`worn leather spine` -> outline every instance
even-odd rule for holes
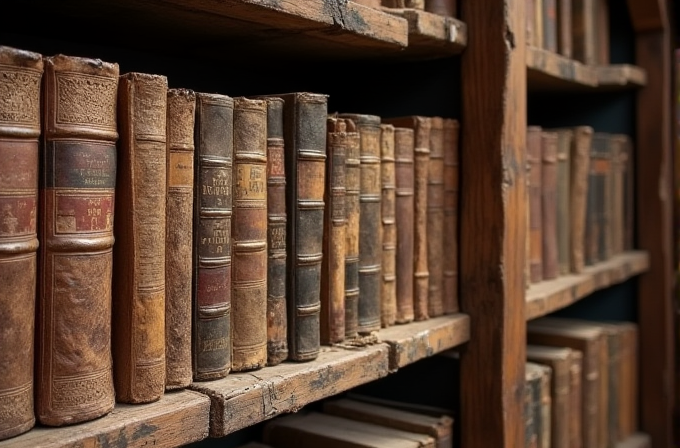
[[[543,40],[543,48],[556,54],[558,50],[558,28],[556,11],[557,12],[557,0],[542,0],[543,12],[543,31],[544,35]]]
[[[572,4],[573,58],[583,63],[593,65],[597,64],[596,29],[596,22],[595,18],[596,14],[595,3],[598,0],[572,0]]]
[[[414,161],[414,134],[413,129],[404,127],[395,127],[395,177],[396,187],[395,210],[397,237],[396,262],[396,323],[403,324],[414,320],[414,263]]]
[[[167,116],[166,121],[167,153],[166,242],[165,270],[166,292],[165,327],[166,357],[166,391],[186,387],[192,382],[191,341],[191,313],[192,243],[194,154],[195,92],[185,89],[169,89],[167,97]]]
[[[396,216],[395,143],[394,126],[387,124],[381,124],[381,187],[382,255],[381,309],[381,327],[387,327],[395,324],[397,303],[396,294],[396,247],[397,243]]]
[[[351,119],[346,119],[347,139],[345,166],[346,197],[345,201],[346,213],[345,254],[345,338],[354,338],[358,335],[359,263],[359,242],[360,208],[359,200],[360,190],[360,137],[355,124]]]
[[[192,301],[192,353],[193,375],[195,381],[213,380],[226,376],[231,369],[232,359],[231,321],[232,245],[231,235],[232,221],[233,118],[233,99],[225,95],[197,93],[195,132],[194,217]]]
[[[569,193],[570,207],[571,253],[570,257],[572,273],[581,273],[585,266],[585,251],[586,215],[588,200],[588,181],[590,162],[590,150],[593,132],[592,128],[587,126],[573,127],[573,137],[570,156],[570,189]]]
[[[38,159],[40,128],[40,89],[43,72],[43,63],[41,54],[0,46],[0,286],[0,347],[5,348],[0,350],[0,441],[25,432],[35,425],[34,404],[34,337],[35,321],[38,241],[37,232],[38,185]]]
[[[592,141],[590,149],[590,162],[588,175],[587,196],[586,224],[585,231],[585,243],[586,265],[591,265],[603,260],[603,230],[602,225],[604,221],[604,214],[602,208],[604,205],[604,177],[608,167],[608,160],[606,159],[607,149],[607,135],[603,133],[594,132],[592,136]]]
[[[232,371],[244,371],[257,369],[265,366],[267,358],[267,188],[266,182],[267,120],[267,105],[264,99],[234,98],[233,129],[234,158],[233,163],[232,279]]]
[[[541,136],[542,152],[541,206],[542,212],[542,252],[543,280],[548,280],[556,278],[559,274],[557,228],[557,179],[558,175],[557,158],[557,133],[544,131]]]
[[[324,222],[322,271],[321,276],[321,310],[320,319],[321,343],[327,345],[343,341],[345,337],[345,243],[346,222],[345,197],[346,193],[345,180],[345,161],[347,146],[346,120],[328,116],[327,123],[327,150]]]
[[[572,58],[572,0],[557,0],[558,8],[557,24],[558,50],[560,54],[568,58]]]
[[[529,126],[527,129],[527,157],[529,165],[529,202],[530,248],[529,252],[530,264],[530,283],[536,283],[541,281],[543,277],[542,246],[543,236],[542,238],[543,219],[541,195],[542,189],[541,183],[542,175],[541,144],[541,128],[536,126]]]
[[[582,418],[581,414],[583,407],[583,390],[582,381],[583,359],[583,352],[573,349],[571,359],[571,366],[569,374],[570,384],[570,417],[568,422],[570,433],[570,448],[577,448],[582,446],[583,440]]]
[[[287,329],[286,280],[287,252],[286,247],[286,230],[287,214],[285,198],[286,187],[284,143],[283,136],[283,99],[272,97],[266,99],[267,103],[267,217],[268,224],[267,231],[267,248],[268,252],[267,273],[267,365],[271,366],[279,364],[288,357]]]
[[[46,59],[43,89],[43,144],[41,155],[39,257],[38,303],[37,326],[36,417],[45,425],[58,426],[90,420],[106,414],[114,408],[114,397],[111,342],[111,292],[114,234],[114,196],[116,184],[117,134],[116,108],[119,69],[117,65],[96,60],[58,55]]]
[[[622,149],[624,156],[622,171],[623,171],[623,188],[624,192],[623,207],[623,249],[627,251],[631,250],[635,247],[634,240],[634,219],[635,214],[634,203],[635,199],[634,178],[634,165],[635,155],[632,140],[629,136],[625,136]]]
[[[145,403],[157,400],[162,396],[165,386],[165,259],[166,158],[167,77],[137,73],[128,73],[120,77],[118,93],[118,121],[120,131],[116,207],[124,212],[116,219],[114,229],[117,241],[114,247],[113,320],[113,338],[114,376],[117,401],[125,403]]]
[[[459,311],[458,291],[458,219],[459,189],[459,152],[458,148],[459,122],[454,119],[444,119],[444,128],[444,219],[442,235],[443,243],[443,258],[442,262],[443,268],[443,305],[445,314],[451,314]]]
[[[427,251],[429,276],[428,289],[428,317],[436,317],[442,315],[444,311],[443,288],[444,277],[443,260],[444,203],[444,120],[440,117],[432,117],[430,133],[430,159],[428,165],[427,196]]]
[[[425,11],[444,16],[453,17],[457,17],[457,0],[425,0],[425,4],[424,7]]]
[[[623,172],[626,156],[624,148],[626,136],[622,134],[616,134],[612,136],[612,149],[611,190],[610,222],[611,230],[609,235],[610,239],[610,243],[611,255],[617,255],[623,252],[624,228],[624,185]]]
[[[573,131],[570,129],[560,129],[555,131],[557,132],[557,184],[556,199],[557,209],[556,224],[558,261],[559,269],[559,275],[565,275],[570,273],[570,239],[571,235],[570,224],[570,199],[569,195],[570,189],[570,155],[573,136]]]

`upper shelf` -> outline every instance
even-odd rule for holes
[[[641,87],[646,84],[646,73],[642,68],[626,64],[618,64],[602,66],[590,66],[543,49],[528,46],[526,54],[527,66],[527,86],[529,91],[602,91],[627,89]]]

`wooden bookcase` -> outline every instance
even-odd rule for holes
[[[60,53],[96,57],[121,64],[121,72],[137,71],[169,75],[170,86],[238,95],[304,90],[330,94],[330,107],[345,112],[444,115],[461,120],[460,297],[462,313],[382,330],[378,342],[364,347],[324,347],[317,361],[299,364],[291,363],[194,385],[188,390],[166,394],[159,402],[141,406],[117,405],[113,414],[85,424],[61,428],[36,428],[19,437],[0,442],[0,447],[125,446],[176,446],[225,435],[398,371],[401,367],[455,347],[460,350],[461,436],[465,448],[524,447],[523,401],[526,321],[570,305],[594,291],[637,277],[638,319],[640,327],[640,429],[644,432],[620,446],[671,448],[673,399],[672,272],[671,251],[670,36],[664,0],[628,0],[636,57],[629,63],[594,68],[542,50],[525,46],[525,0],[459,0],[460,20],[407,10],[376,10],[344,0],[62,0],[17,0],[4,5],[7,16],[0,31],[0,44],[51,54]],[[528,92],[635,93],[636,250],[589,268],[581,275],[567,276],[524,289],[526,222],[525,184],[527,107]]]

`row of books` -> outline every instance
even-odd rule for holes
[[[527,330],[527,354],[525,399],[526,447],[551,448],[565,448],[577,446],[585,448],[616,447],[617,443],[631,436],[638,429],[637,414],[637,358],[637,327],[634,323],[619,321],[590,321],[568,318],[546,317],[529,322]]]
[[[0,333],[0,416],[0,440],[27,431],[38,421],[56,427],[90,420],[112,411],[115,402],[142,403],[158,400],[165,391],[287,361],[308,361],[317,358],[321,346],[371,336],[381,327],[457,312],[457,120],[414,116],[385,119],[372,115],[327,113],[327,95],[301,92],[249,98],[171,89],[165,76],[139,73],[119,74],[119,65],[98,60],[60,55],[47,57],[27,51],[0,46],[0,306],[4,331]]]
[[[537,126],[530,126],[527,130],[527,154],[529,165],[529,201],[528,276],[530,283],[553,279],[561,275],[582,272],[585,266],[604,261],[633,247],[632,142],[627,135],[595,132],[588,126],[557,129],[543,129]]]
[[[439,15],[450,17],[457,17],[457,6],[458,0],[355,0],[357,3],[378,9],[382,7],[389,8],[396,8],[401,9],[406,8],[418,10],[422,10]]]

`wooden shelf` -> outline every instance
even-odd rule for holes
[[[99,419],[76,425],[57,428],[37,427],[22,435],[0,442],[2,448],[51,448],[71,446],[78,447],[132,447],[151,446],[159,448],[179,446],[204,439],[208,434],[208,416],[211,402],[205,395],[186,390],[165,394],[158,402],[141,405],[129,405],[117,404],[111,413]]]
[[[617,444],[615,448],[651,448],[651,439],[649,435],[641,433],[636,433],[625,440]]]
[[[527,61],[527,86],[530,91],[601,91],[626,89],[644,86],[646,82],[646,72],[642,69],[632,65],[624,64],[600,66],[590,66],[543,49],[532,47],[527,47],[526,57]]]
[[[647,253],[642,251],[631,251],[614,257],[607,261],[586,267],[582,274],[561,276],[556,279],[530,285],[526,293],[526,316],[527,320],[543,316],[567,306],[581,299],[594,291],[622,282],[649,269],[649,257]]]

